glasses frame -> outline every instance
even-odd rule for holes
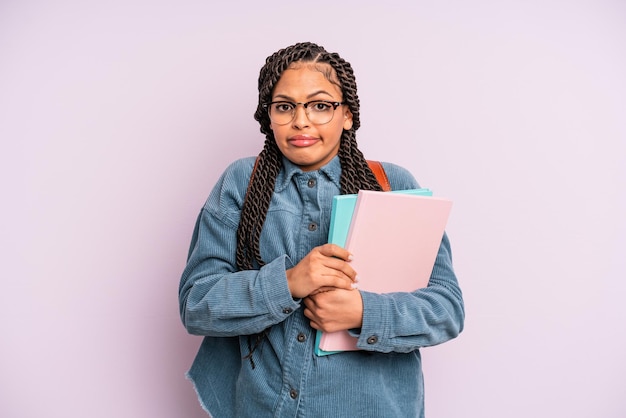
[[[309,112],[308,106],[313,103],[324,103],[329,105],[333,107],[333,113],[331,117],[327,122],[322,123],[318,123],[310,122],[316,125],[324,125],[330,123],[333,119],[336,108],[346,103],[344,102],[331,101],[323,100],[314,100],[307,102],[293,102],[285,100],[280,100],[278,101],[274,101],[262,104],[262,106],[268,113],[270,120],[280,126],[286,125],[293,121],[296,114],[296,110],[298,105],[302,105],[305,110],[305,114],[310,121]],[[272,120],[270,108],[273,104],[277,104],[278,103],[284,103],[293,105],[293,108],[291,118],[288,122],[282,123],[278,123]]]

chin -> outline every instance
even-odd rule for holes
[[[304,171],[308,171],[319,168],[322,164],[318,161],[314,160],[302,159],[293,159],[289,160],[291,161],[298,166]]]

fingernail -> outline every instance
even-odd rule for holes
[[[351,283],[351,288],[354,289],[358,289],[358,284],[356,283]]]

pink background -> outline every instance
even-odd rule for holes
[[[393,161],[409,168],[423,185],[455,201],[448,230],[467,306],[466,330],[456,341],[424,350],[428,417],[597,417],[625,417],[626,289],[626,200],[626,4],[619,0],[390,1],[240,2],[117,0],[94,2],[74,0],[42,1],[3,0],[0,5],[0,177],[2,184],[0,326],[0,417],[203,417],[190,384],[183,377],[201,340],[186,334],[178,318],[177,288],[196,216],[217,177],[232,159],[259,153],[263,139],[253,118],[258,70],[268,54],[295,41],[312,40],[342,54],[355,67],[362,105],[361,146],[368,158]]]

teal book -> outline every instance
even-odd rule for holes
[[[353,215],[357,202],[358,194],[351,194],[347,195],[338,195],[333,197],[331,212],[330,225],[328,238],[328,242],[345,247],[351,224]],[[432,192],[430,189],[422,188],[420,189],[413,189],[392,191],[386,193],[397,193],[421,196],[432,196]],[[337,353],[341,351],[326,351],[320,348],[323,332],[318,330],[316,333],[315,350],[316,355],[321,356]]]

